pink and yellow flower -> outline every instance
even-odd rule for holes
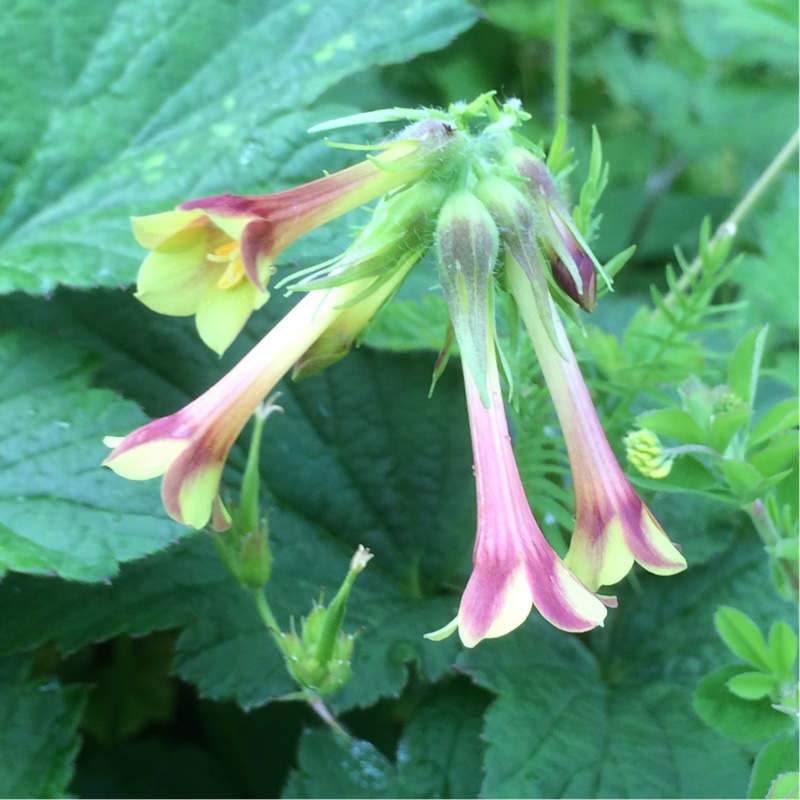
[[[620,582],[636,562],[649,572],[659,575],[672,575],[686,569],[686,561],[639,497],[619,466],[602,428],[595,408],[562,324],[551,300],[551,328],[558,336],[557,348],[536,310],[532,291],[523,270],[510,259],[507,271],[509,283],[532,341],[564,434],[575,487],[576,509],[575,529],[565,562],[591,591]]]
[[[178,316],[195,315],[197,328],[203,341],[221,355],[242,329],[253,310],[260,308],[269,298],[267,286],[276,259],[286,247],[311,230],[390,191],[418,180],[437,163],[429,157],[448,142],[451,134],[442,123],[428,119],[407,129],[378,155],[349,168],[292,189],[264,196],[239,196],[228,194],[188,201],[174,210],[149,216],[132,218],[133,230],[138,242],[152,251],[141,265],[137,280],[137,298],[156,312]]]
[[[462,597],[457,617],[448,625],[427,637],[435,639],[444,638],[457,628],[464,646],[473,647],[486,638],[500,637],[517,628],[526,620],[534,606],[551,624],[565,631],[583,632],[602,624],[607,612],[604,603],[584,586],[549,545],[533,516],[523,488],[512,450],[496,365],[492,360],[488,376],[489,407],[484,407],[479,389],[466,368],[464,373],[473,448],[478,510],[478,525],[473,557],[473,570]]]
[[[225,513],[219,498],[219,486],[224,465],[231,447],[259,404],[283,376],[346,310],[352,315],[358,304],[347,305],[367,289],[372,282],[368,279],[350,283],[330,290],[311,291],[225,376],[196,400],[172,415],[152,421],[123,438],[107,437],[106,443],[115,448],[103,463],[123,477],[136,480],[164,476],[161,493],[165,509],[176,521],[194,528],[203,528],[213,516],[214,525],[219,529],[226,527]],[[405,277],[406,272],[399,272],[392,278],[395,285]],[[374,301],[368,293],[360,302],[374,306]],[[354,324],[364,324],[363,317],[356,315]]]

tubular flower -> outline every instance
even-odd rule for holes
[[[115,447],[103,463],[123,477],[139,480],[163,475],[162,498],[166,510],[176,521],[194,528],[203,528],[212,516],[218,530],[226,527],[225,513],[218,496],[222,471],[231,447],[259,404],[281,378],[315,341],[338,319],[347,303],[368,288],[362,280],[335,289],[310,292],[225,376],[196,400],[172,415],[152,421],[122,439],[107,437],[106,444]]]
[[[477,495],[478,521],[472,573],[461,600],[457,619],[428,637],[438,640],[458,629],[463,643],[471,648],[484,639],[506,635],[524,622],[534,605],[550,623],[566,631],[586,631],[602,623],[606,615],[605,605],[576,578],[546,541],[530,510],[514,457],[505,415],[494,346],[493,268],[499,251],[498,230],[489,211],[474,194],[464,191],[453,195],[444,205],[437,228],[437,252],[441,280],[461,352],[472,440]]]
[[[152,251],[141,265],[137,279],[137,298],[156,312],[178,316],[195,315],[198,332],[205,343],[221,355],[243,327],[253,310],[260,308],[269,297],[266,287],[277,257],[290,244],[309,231],[373,199],[419,179],[437,163],[434,154],[449,141],[451,130],[438,120],[424,120],[409,127],[379,155],[354,166],[292,189],[264,196],[239,196],[227,194],[189,201],[169,212],[132,219],[133,229],[138,242]]]
[[[559,338],[559,349],[554,345],[535,309],[532,291],[522,269],[510,259],[507,271],[510,286],[533,344],[564,434],[575,487],[576,507],[575,529],[565,562],[591,591],[618,582],[629,572],[635,560],[648,571],[658,575],[673,575],[686,568],[686,561],[639,497],[622,471],[605,436],[596,411],[561,322],[553,307],[551,317]]]
[[[492,363],[489,372],[489,408],[484,406],[479,389],[466,368],[464,373],[473,448],[478,510],[477,536],[473,553],[473,571],[463,594],[457,618],[443,629],[427,636],[434,639],[444,638],[457,628],[464,646],[473,647],[483,639],[503,636],[521,625],[527,618],[533,606],[554,626],[566,631],[583,632],[602,624],[607,612],[603,602],[588,590],[552,549],[539,528],[529,507],[512,451],[496,365]]]

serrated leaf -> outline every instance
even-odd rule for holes
[[[374,0],[354,6],[347,0],[321,4],[281,0],[217,2],[213,0],[146,2],[119,0],[88,6],[69,0],[53,10],[34,0],[15,0],[5,11],[0,46],[8,65],[0,78],[5,111],[0,128],[0,293],[18,289],[40,293],[51,291],[58,283],[82,287],[130,284],[140,255],[129,231],[128,215],[166,210],[188,198],[224,192],[268,192],[292,182],[299,162],[307,178],[321,175],[324,147],[320,136],[309,138],[304,131],[322,117],[307,112],[308,105],[345,76],[443,46],[476,20],[476,12],[464,0],[439,0],[423,4],[410,0],[389,4]],[[316,152],[311,165],[300,153],[311,145]]]
[[[768,696],[777,687],[777,681],[775,676],[761,672],[743,672],[730,678],[726,684],[728,689],[736,696],[746,700],[757,700]]]
[[[780,737],[766,744],[760,751],[757,756],[754,764],[747,798],[755,799],[768,797],[772,784],[779,775],[798,770],[798,744],[796,734]]]
[[[481,793],[488,797],[619,797],[724,796],[742,791],[748,769],[746,759],[729,743],[716,736],[696,719],[691,709],[688,691],[651,676],[646,683],[623,673],[607,671],[576,638],[533,623],[506,637],[501,643],[488,642],[463,656],[462,665],[475,681],[499,694],[487,713],[485,736],[487,743],[486,774]]]
[[[714,624],[719,635],[731,651],[740,658],[758,668],[770,671],[771,665],[766,643],[761,632],[752,620],[745,614],[735,608],[725,607],[719,609],[714,616]]]
[[[748,671],[748,668],[740,665],[729,665],[709,674],[700,681],[694,694],[694,707],[700,717],[708,724],[733,741],[742,743],[759,741],[771,738],[790,730],[795,724],[790,716],[774,709],[768,699],[748,700],[738,697],[729,690],[728,683],[731,679]]]
[[[124,484],[99,464],[108,452],[101,438],[121,425],[134,427],[145,420],[132,403],[124,402],[107,391],[88,388],[95,359],[84,352],[40,333],[29,332],[0,335],[0,414],[15,424],[5,427],[0,440],[0,568],[39,574],[56,574],[68,579],[90,581],[102,580],[117,573],[118,564],[162,549],[188,531],[166,519],[157,498],[141,484]]]
[[[66,796],[80,744],[77,730],[86,697],[86,687],[62,687],[55,683],[40,682],[0,683],[0,794],[4,797],[49,797]]]
[[[377,556],[356,584],[344,626],[350,631],[363,629],[353,657],[358,676],[331,704],[339,708],[375,703],[378,698],[399,693],[407,680],[409,663],[416,663],[422,675],[435,680],[450,668],[457,641],[436,645],[421,637],[453,616],[458,601],[451,595],[436,596],[443,581],[463,581],[475,528],[473,486],[467,424],[460,374],[450,369],[431,400],[426,397],[431,357],[378,355],[364,348],[317,377],[283,387],[285,415],[271,417],[262,451],[262,474],[272,493],[270,502],[275,565],[268,593],[281,624],[288,628],[290,615],[306,615],[323,587],[332,592],[343,579],[349,559],[359,542],[369,546]],[[0,628],[0,649],[26,647],[53,639],[66,651],[125,632],[141,635],[155,629],[182,628],[175,662],[177,671],[210,697],[236,699],[242,706],[255,706],[293,688],[249,597],[222,570],[212,543],[201,536],[186,545],[124,571],[111,587],[75,587],[75,595],[56,584],[31,584],[30,593],[0,583],[0,595],[11,590],[18,613],[12,624]],[[192,394],[191,386],[208,382],[220,368],[186,326],[178,325],[173,335],[156,336],[161,346],[153,349],[150,334],[126,338],[126,313],[121,306],[108,352],[114,354],[105,373],[164,413]],[[158,505],[158,482],[135,484],[111,475],[117,492],[148,490],[153,505]],[[243,450],[235,447],[227,480],[236,486],[243,462]],[[78,305],[88,315],[87,328],[103,323],[84,296]]]

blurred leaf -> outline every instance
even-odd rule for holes
[[[703,444],[706,440],[706,435],[691,415],[685,410],[671,408],[648,412],[641,415],[637,418],[638,424],[644,429],[651,431],[659,436],[664,436],[674,439],[681,444]]]
[[[708,724],[730,739],[736,742],[754,742],[771,738],[790,730],[796,722],[788,715],[774,709],[768,699],[746,700],[737,696],[730,691],[727,684],[732,678],[748,671],[747,667],[739,665],[729,665],[709,674],[698,683],[694,698],[694,707],[700,717]]]
[[[786,430],[797,427],[800,416],[797,397],[779,402],[767,411],[755,425],[748,439],[748,446],[752,448],[761,443],[770,440]]]
[[[398,746],[396,764],[391,762],[369,742],[355,739],[345,746],[328,731],[307,731],[301,743],[298,768],[291,774],[283,796],[289,798],[312,798],[324,796],[334,798],[360,798],[427,797],[456,798],[477,796],[480,787],[483,746],[480,736],[486,701],[476,690],[466,691],[461,687],[457,690],[445,690],[417,709],[411,716]]]
[[[795,800],[800,794],[800,772],[796,772],[786,773],[778,776],[772,784],[767,795],[767,800]]]
[[[118,564],[162,549],[188,531],[165,519],[157,496],[140,483],[121,484],[117,477],[99,465],[109,450],[101,443],[104,435],[120,428],[137,426],[146,420],[132,404],[120,400],[108,391],[87,388],[95,360],[86,353],[43,334],[17,332],[0,336],[0,405],[4,417],[15,424],[5,427],[0,447],[0,568],[39,574],[56,574],[72,580],[98,581],[118,573]]]
[[[317,139],[311,168],[305,151],[310,141],[302,132],[321,119],[306,112],[307,105],[345,76],[381,64],[403,61],[420,52],[440,47],[475,21],[476,13],[464,0],[439,0],[422,4],[412,0],[390,4],[371,0],[355,8],[348,0],[336,0],[321,5],[301,1],[197,0],[189,6],[180,0],[115,0],[89,6],[70,0],[53,9],[35,0],[13,0],[0,35],[0,50],[11,58],[0,82],[5,112],[0,128],[0,291],[50,292],[59,282],[75,286],[118,286],[132,281],[138,253],[126,220],[130,214],[166,210],[184,199],[225,191],[269,191],[293,182],[298,170],[318,178],[324,146]]]
[[[780,737],[766,744],[757,755],[753,768],[747,798],[755,799],[768,797],[772,784],[779,775],[798,770],[798,744],[796,734]],[[784,795],[788,798],[792,795]]]
[[[745,614],[735,608],[725,607],[718,610],[714,616],[714,624],[719,635],[731,651],[740,658],[758,668],[770,671],[771,667],[769,654],[763,635],[753,621]]]
[[[767,335],[769,328],[765,326],[752,330],[745,335],[737,345],[730,359],[729,366],[728,383],[734,394],[750,407],[754,405],[760,370]]]
[[[395,766],[369,742],[361,739],[353,739],[348,743],[341,742],[328,730],[307,730],[301,741],[298,757],[298,768],[291,774],[283,794],[283,798],[392,798],[406,796],[401,793]]]
[[[773,672],[782,680],[791,680],[794,664],[798,656],[798,638],[794,630],[785,622],[781,620],[774,623],[770,629],[768,641],[769,659]]]
[[[743,699],[748,700],[757,700],[768,696],[777,687],[777,679],[772,675],[761,672],[744,672],[733,676],[728,681],[726,685],[730,692]]]
[[[86,687],[61,687],[57,683],[37,682],[0,683],[0,794],[4,797],[58,797],[66,795],[80,745],[77,730],[86,697]]]

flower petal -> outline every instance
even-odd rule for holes
[[[243,278],[237,285],[225,290],[219,290],[215,284],[208,286],[198,303],[196,310],[196,326],[199,334],[204,343],[221,356],[241,331],[255,308],[259,308],[270,297],[268,292],[260,292],[247,280]]]

